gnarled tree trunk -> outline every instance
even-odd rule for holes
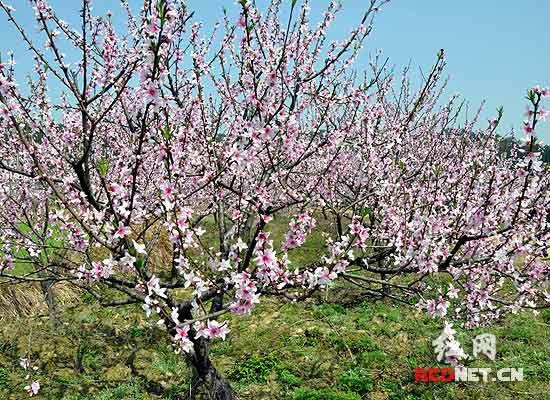
[[[210,345],[210,341],[204,338],[195,339],[195,332],[192,328],[189,335],[192,337],[194,353],[190,354],[188,359],[195,371],[195,381],[191,389],[190,399],[195,399],[199,396],[208,400],[231,400],[235,399],[234,393],[229,382],[220,374],[212,363],[209,356]],[[218,311],[222,308],[223,302],[223,291],[213,298],[210,312]],[[192,319],[190,304],[182,304],[179,308],[180,315],[188,319]]]
[[[229,383],[216,369],[212,363],[208,355],[209,349],[209,342],[202,338],[196,341],[194,346],[195,354],[191,359],[191,363],[196,372],[196,380],[191,392],[191,398],[194,399],[201,393],[207,400],[233,400],[235,397],[232,389]]]

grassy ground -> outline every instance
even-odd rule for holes
[[[506,367],[524,367],[524,381],[511,383],[458,383],[414,384],[413,368],[437,366],[430,341],[440,333],[441,324],[409,309],[383,302],[365,303],[346,308],[338,304],[297,304],[265,301],[251,318],[234,318],[231,322],[232,333],[226,342],[215,342],[212,352],[216,365],[231,381],[241,399],[343,400],[374,399],[549,399],[550,349],[550,312],[536,318],[528,314],[516,316],[488,329],[471,332],[459,331],[459,338],[467,351],[471,351],[471,338],[482,331],[497,335],[497,361],[479,360],[470,365],[495,368]],[[39,367],[38,377],[43,388],[37,399],[87,400],[144,399],[182,399],[189,387],[190,370],[181,357],[173,353],[162,333],[147,326],[140,310],[134,307],[119,309],[101,309],[84,297],[84,305],[64,318],[72,323],[54,332],[46,319],[4,322],[0,339],[0,399],[24,399],[25,372],[18,366],[18,357],[29,356]],[[132,364],[129,360],[133,353],[135,358]]]
[[[524,381],[505,383],[446,383],[414,384],[414,368],[438,366],[430,341],[440,334],[443,324],[405,306],[399,306],[386,301],[364,302],[349,306],[342,305],[343,288],[339,287],[299,305],[265,297],[250,318],[230,317],[231,332],[226,342],[216,341],[213,346],[212,357],[217,367],[230,380],[240,399],[336,400],[383,399],[550,399],[550,309],[536,317],[528,313],[512,316],[491,328],[468,332],[457,329],[459,339],[467,352],[471,353],[471,339],[479,333],[490,332],[497,336],[497,360],[483,359],[470,362],[469,366],[496,368],[511,367],[524,369]],[[0,307],[0,400],[25,399],[25,373],[19,365],[19,357],[29,357],[39,368],[36,377],[43,387],[36,399],[69,400],[106,400],[185,399],[191,379],[191,371],[182,357],[174,353],[163,332],[150,326],[140,306],[128,306],[111,309],[100,308],[89,295],[71,295],[64,293],[64,304],[73,306],[64,310],[62,329],[53,329],[46,317],[15,318]],[[307,263],[318,257],[323,238],[317,233],[291,257],[295,264]],[[276,242],[284,235],[286,221],[279,220],[271,229]],[[15,296],[20,298],[29,293],[19,289]],[[322,230],[330,231],[330,225]]]

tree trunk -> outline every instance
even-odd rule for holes
[[[231,400],[235,399],[232,388],[227,380],[221,376],[217,370],[211,365],[209,369],[203,373],[203,377],[199,376],[199,385],[196,393],[204,393],[203,398],[210,400]]]
[[[191,362],[197,374],[197,379],[191,391],[191,399],[195,399],[199,395],[208,400],[233,400],[235,397],[232,389],[228,381],[219,373],[211,362],[208,354],[209,348],[209,342],[202,338],[197,340],[194,344],[195,353],[191,360]]]
[[[209,358],[210,341],[204,338],[195,339],[195,330],[191,326],[190,335],[193,345],[193,352],[188,356],[188,360],[193,368],[195,373],[195,380],[191,388],[189,399],[224,400],[234,400],[235,396],[230,384],[216,369]],[[220,310],[223,305],[223,291],[213,298],[210,312],[215,312]],[[190,302],[179,306],[179,315],[186,319],[192,319],[191,308]]]
[[[42,290],[48,309],[50,320],[55,328],[59,327],[61,324],[60,314],[56,298],[52,287],[54,282],[50,280],[45,280],[41,282],[40,281]]]

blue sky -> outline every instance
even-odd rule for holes
[[[469,102],[471,113],[485,100],[484,120],[495,114],[494,110],[502,104],[505,112],[501,129],[520,126],[526,103],[524,97],[526,89],[536,84],[550,87],[550,0],[392,0],[377,17],[373,34],[367,44],[357,67],[365,65],[371,53],[381,48],[398,72],[410,62],[415,67],[414,71],[418,74],[419,69],[428,70],[440,48],[445,49],[447,60],[447,74],[451,77],[448,94],[459,93]],[[24,45],[13,28],[5,24],[5,17],[0,15],[0,51],[14,50],[20,71],[29,72],[32,67]],[[367,4],[367,0],[341,0],[344,8],[331,30],[336,38],[343,37],[359,19]],[[208,24],[219,19],[224,6],[231,10],[237,10],[234,0],[188,0],[189,8],[196,11],[195,17]],[[70,22],[78,18],[78,0],[50,0],[51,4],[60,11],[61,17]],[[33,30],[32,13],[26,0],[8,0],[17,10],[24,24]],[[98,13],[110,9],[117,14],[119,10],[119,0],[94,0],[95,8]],[[330,0],[311,0],[313,14],[320,14]],[[538,134],[546,143],[550,143],[550,122],[541,126]],[[261,8],[268,0],[256,0]],[[141,0],[130,0],[131,4],[137,5]]]

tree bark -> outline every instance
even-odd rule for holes
[[[50,280],[45,280],[41,282],[41,288],[48,308],[49,316],[50,320],[55,328],[58,328],[61,324],[60,314],[57,301],[52,287],[54,282]]]
[[[208,355],[209,349],[209,342],[201,337],[194,344],[195,353],[191,358],[191,363],[195,370],[196,374],[196,381],[191,391],[191,399],[195,399],[199,396],[209,400],[231,400],[235,399],[234,394],[229,382],[219,373],[212,363]]]
[[[195,372],[195,380],[191,388],[189,398],[192,400],[196,399],[217,400],[234,400],[235,398],[233,390],[229,382],[220,374],[212,363],[209,356],[210,344],[210,340],[203,338],[194,339],[195,335],[195,331],[192,327],[190,331],[190,336],[193,343],[193,352],[187,357]],[[223,291],[213,298],[210,312],[215,312],[220,310],[223,304]],[[192,319],[190,304],[182,304],[179,308],[180,315],[187,319]]]

